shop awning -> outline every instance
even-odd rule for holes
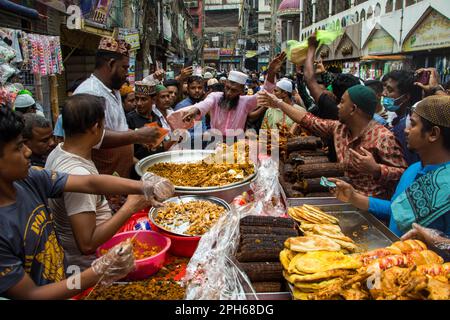
[[[403,60],[407,59],[407,57],[403,55],[387,55],[381,56],[371,55],[367,55],[369,56],[364,56],[360,59],[361,61],[380,60]]]
[[[10,1],[4,0],[0,0],[0,10],[2,10],[13,13],[26,18],[32,19],[36,19],[36,20],[40,18],[40,15],[38,11],[34,9],[14,3]]]

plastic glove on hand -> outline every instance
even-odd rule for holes
[[[100,283],[107,286],[114,282],[123,278],[135,269],[135,261],[133,253],[133,247],[130,238],[109,250],[106,254],[95,260],[92,264],[92,269],[96,274],[101,276],[101,280]]]

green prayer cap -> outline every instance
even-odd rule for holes
[[[376,110],[377,103],[377,99],[375,94],[373,90],[363,85],[357,85],[348,89],[347,91],[353,103],[360,109],[371,116],[373,116]]]

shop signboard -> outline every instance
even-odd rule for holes
[[[219,60],[220,58],[220,49],[218,48],[205,48],[203,51],[203,59],[206,60]]]
[[[406,40],[403,45],[403,51],[408,52],[413,51],[426,50],[445,47],[450,47],[450,19],[433,10],[412,33]]]
[[[221,48],[220,52],[220,56],[232,56],[234,54],[234,50],[231,48]]]
[[[394,47],[394,40],[385,30],[381,29],[379,29],[374,33],[369,41],[367,46],[369,55],[370,54],[388,54],[393,53]]]

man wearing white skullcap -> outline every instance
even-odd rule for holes
[[[187,127],[194,125],[194,120],[200,118],[209,112],[211,117],[211,128],[219,130],[225,136],[232,136],[236,133],[226,130],[245,130],[245,126],[248,114],[254,110],[257,106],[257,95],[250,96],[244,95],[244,89],[248,76],[241,72],[235,71],[231,71],[227,80],[226,80],[224,92],[214,92],[208,95],[206,99],[196,104],[191,107],[180,110],[171,115],[168,120],[175,124],[177,119],[182,118]],[[267,78],[263,88],[269,92],[273,91],[276,73],[279,71],[286,56],[287,55],[283,52],[272,60],[269,65]],[[183,114],[176,114],[179,112]]]
[[[296,123],[290,118],[281,110],[278,108],[268,108],[265,114],[261,128],[262,129],[279,129],[279,126],[285,125],[289,128]],[[294,104],[292,100],[293,84],[288,78],[284,78],[277,82],[274,90],[274,94],[276,97],[284,102],[294,106],[296,108],[302,108],[301,106]]]

